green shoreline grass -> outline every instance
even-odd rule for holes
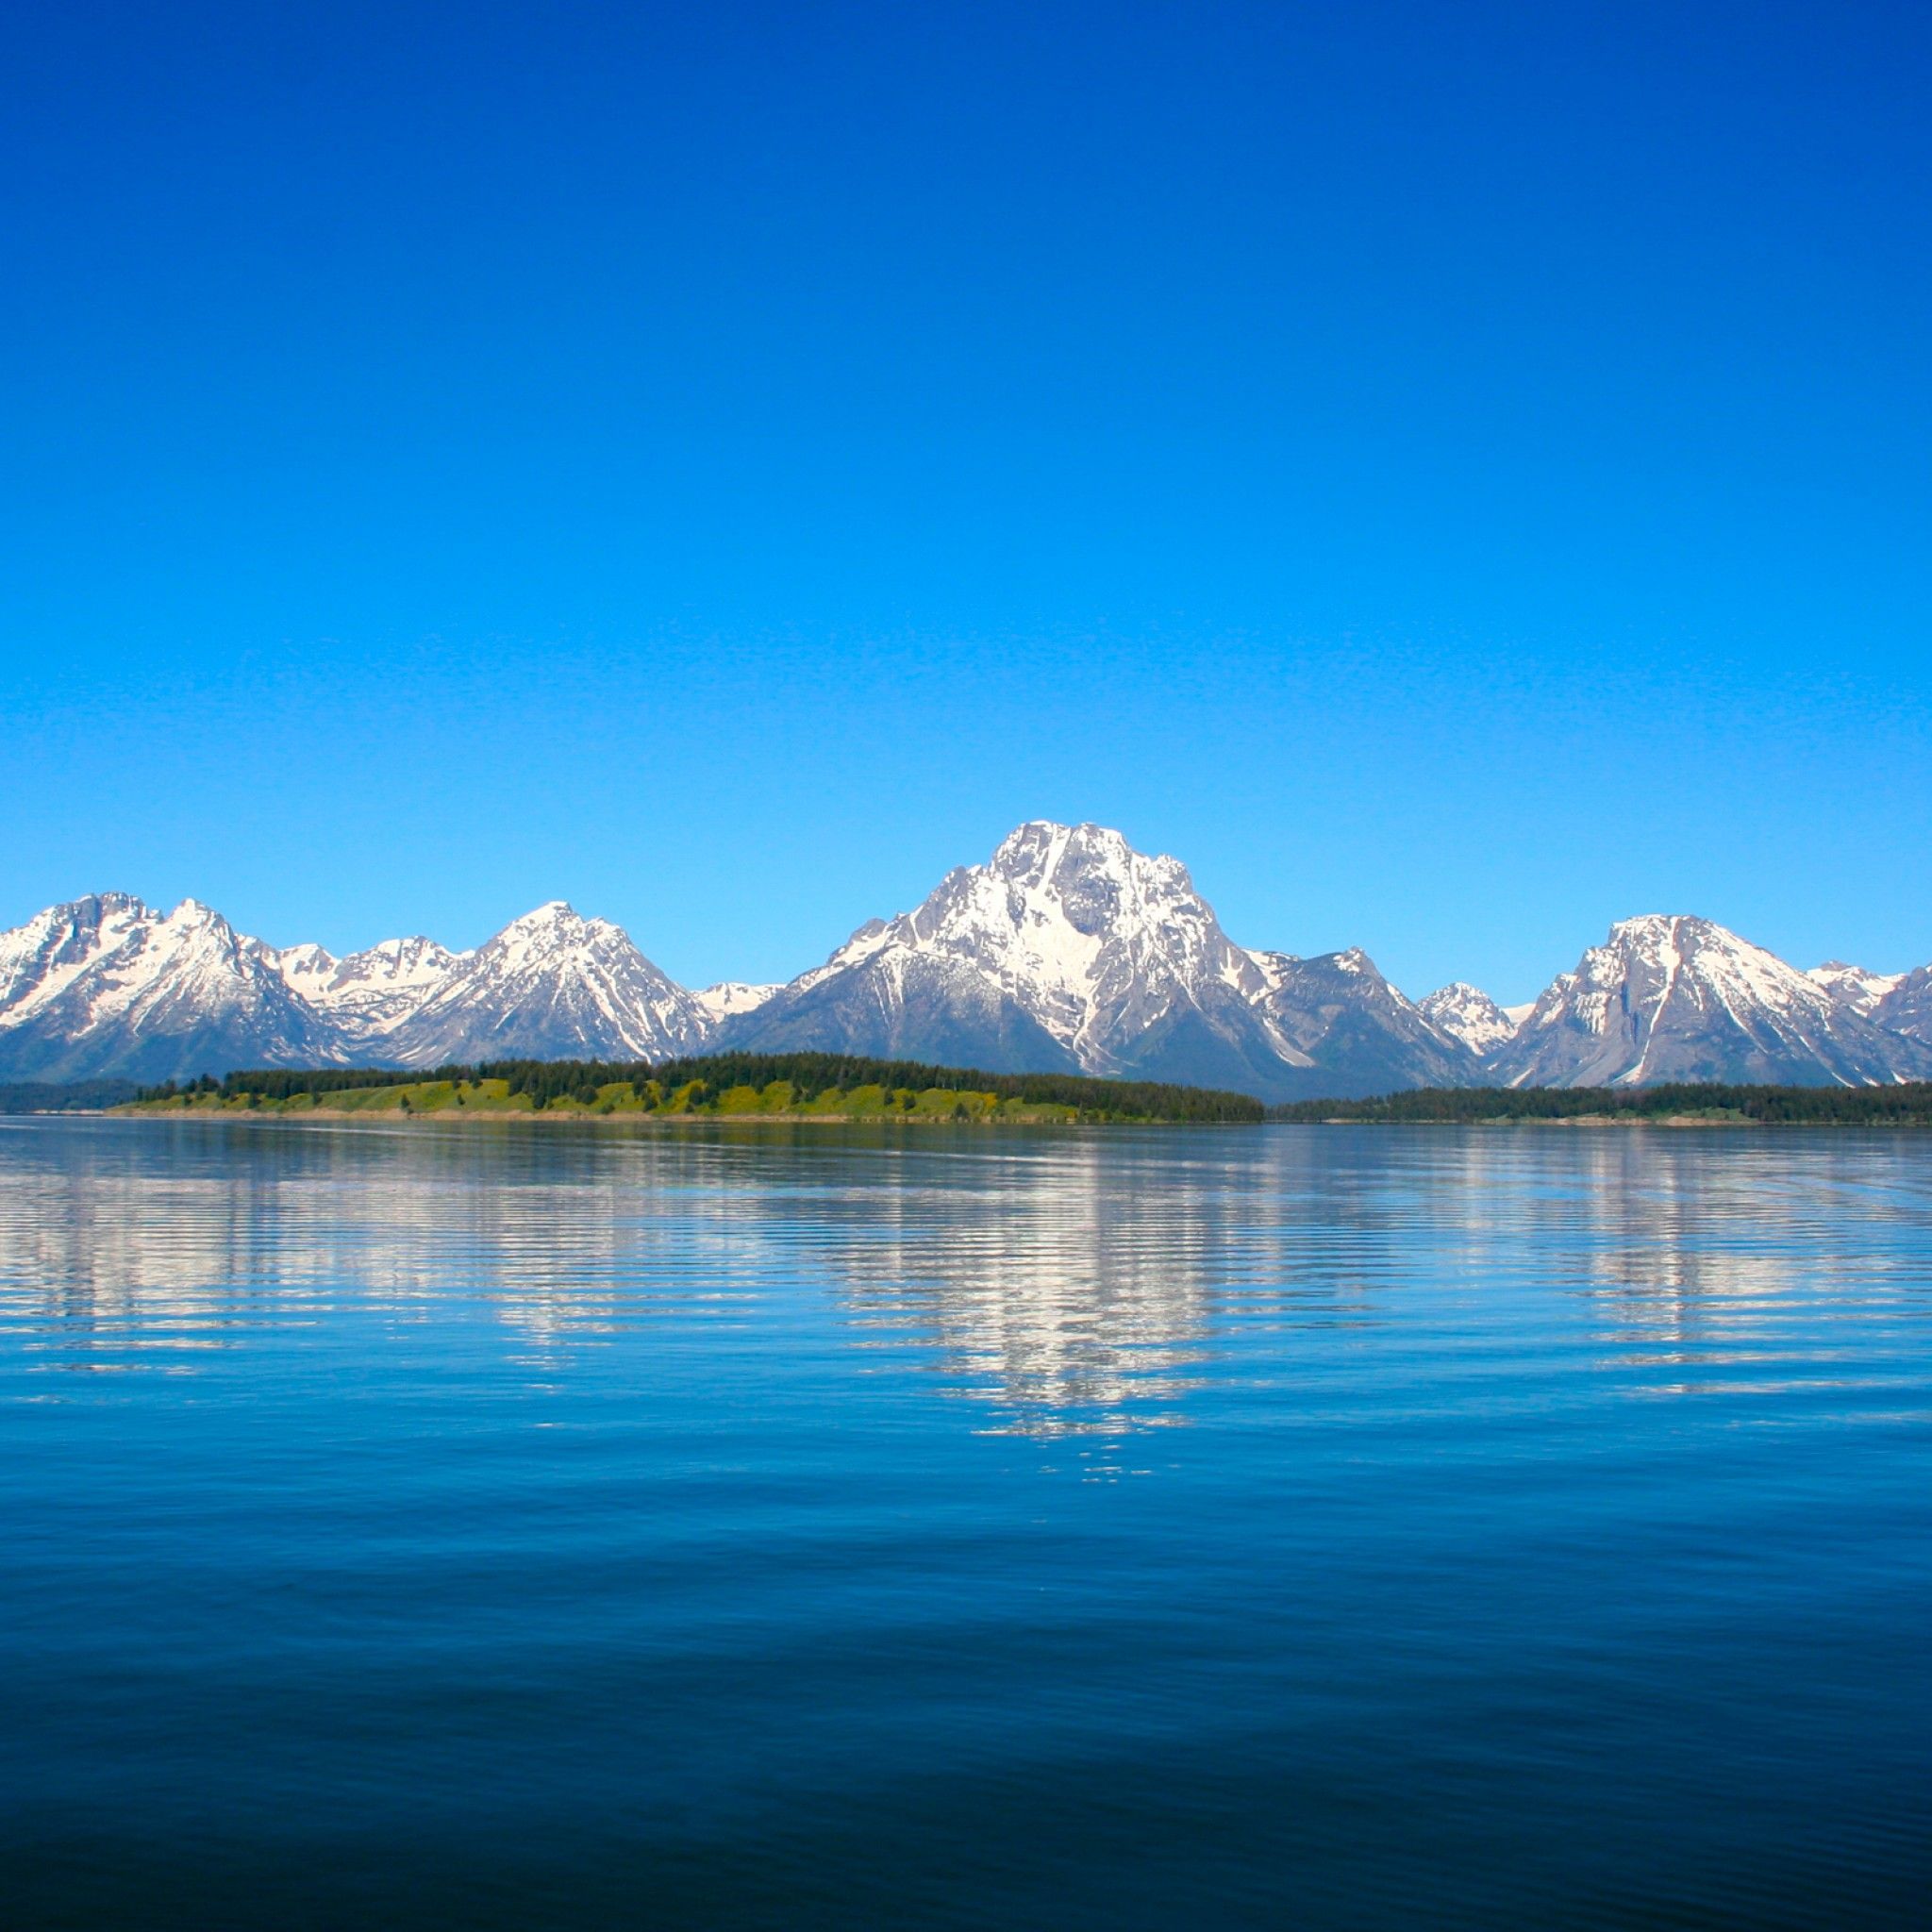
[[[732,1120],[842,1123],[858,1121],[981,1123],[995,1121],[1056,1122],[1129,1118],[1063,1106],[1001,1099],[999,1095],[955,1089],[888,1090],[874,1084],[797,1100],[784,1082],[761,1090],[739,1085],[697,1102],[684,1091],[658,1095],[627,1082],[603,1084],[587,1099],[569,1094],[548,1100],[541,1108],[529,1093],[512,1092],[503,1079],[428,1081],[274,1098],[253,1093],[195,1092],[127,1103],[113,1112],[179,1118],[185,1115],[269,1118],[446,1117],[540,1121],[621,1118],[672,1122]]]

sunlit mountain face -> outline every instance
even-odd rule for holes
[[[649,1060],[724,1049],[846,1052],[1000,1072],[1073,1072],[1227,1088],[1271,1100],[1363,1095],[1424,1086],[1598,1086],[1690,1079],[1860,1084],[1932,1077],[1932,968],[1886,975],[1838,961],[1804,974],[1710,920],[1659,914],[1624,921],[1527,1008],[1506,1010],[1466,981],[1412,1001],[1358,947],[1310,957],[1237,943],[1177,858],[1140,853],[1116,830],[1040,821],[1018,826],[985,862],[955,869],[915,909],[865,922],[828,959],[781,985],[724,981],[693,992],[662,973],[622,927],[557,900],[522,916],[474,951],[453,951],[420,934],[338,958],[313,942],[278,948],[242,933],[193,899],[164,914],[127,893],[101,893],[45,910],[0,938],[0,1080],[167,1079],[250,1067],[436,1064],[508,1058]]]

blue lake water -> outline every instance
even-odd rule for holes
[[[1932,1878],[1932,1135],[1790,1131],[1320,1129],[1066,1130],[296,1125],[0,1121],[0,1914],[10,1926],[1877,1926],[1926,1922]]]

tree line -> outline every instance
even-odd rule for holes
[[[1600,1117],[1645,1119],[1702,1115],[1776,1124],[1932,1125],[1932,1081],[1857,1088],[1675,1082],[1631,1089],[1423,1089],[1362,1100],[1312,1100],[1271,1108],[1267,1116],[1274,1121],[1468,1124]]]
[[[272,1101],[425,1082],[506,1081],[512,1095],[528,1095],[535,1111],[563,1098],[590,1106],[603,1087],[627,1081],[641,1091],[649,1081],[668,1094],[689,1087],[694,1107],[737,1086],[758,1089],[787,1081],[800,1104],[868,1085],[894,1091],[965,1090],[1031,1104],[1072,1108],[1091,1117],[1188,1123],[1255,1123],[1264,1119],[1263,1104],[1248,1095],[1165,1083],[1108,1080],[1063,1074],[1003,1074],[845,1054],[805,1052],[689,1057],[663,1061],[510,1059],[446,1064],[433,1069],[335,1068],[246,1070],[144,1088],[135,1097],[149,1102],[203,1095]]]

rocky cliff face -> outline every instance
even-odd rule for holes
[[[1873,1008],[1871,1016],[1876,1024],[1928,1047],[1932,1047],[1932,966],[1926,966],[1898,976]]]

